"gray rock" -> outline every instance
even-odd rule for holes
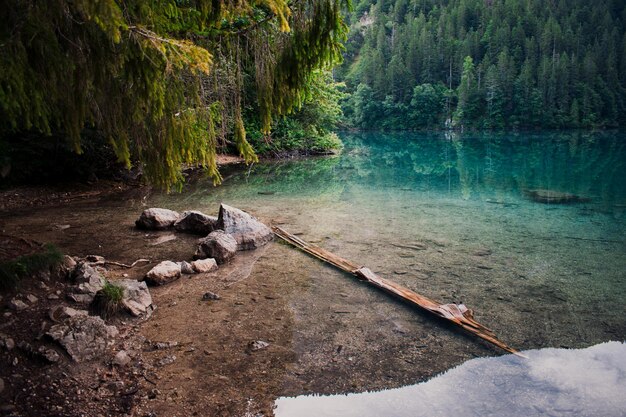
[[[15,343],[13,339],[7,335],[2,333],[0,333],[0,347],[3,347],[9,351],[13,349],[15,347]]]
[[[157,365],[161,366],[165,366],[170,364],[176,361],[177,357],[174,355],[170,355],[166,356],[157,362]]]
[[[59,298],[59,296],[55,294],[49,294],[47,297],[48,300],[58,300]]]
[[[68,353],[74,361],[79,362],[87,361],[102,356],[113,342],[118,333],[116,326],[108,326],[100,317],[77,315],[68,319],[66,324],[55,324],[46,334],[60,344]]]
[[[208,258],[204,259],[194,260],[191,264],[193,268],[197,273],[201,273],[210,272],[218,269],[218,267],[215,258]]]
[[[102,275],[92,266],[86,262],[80,262],[77,265],[72,274],[74,281],[78,284],[73,288],[74,294],[70,295],[70,298],[76,302],[90,304],[96,293],[104,287],[106,281]]]
[[[96,295],[86,294],[77,294],[71,293],[67,295],[68,299],[76,303],[84,305],[89,305],[93,300],[95,296]]]
[[[193,268],[192,264],[186,261],[177,262],[177,263],[181,268],[181,272],[184,274],[195,274],[197,273],[195,269]]]
[[[40,346],[37,352],[39,356],[51,363],[55,363],[59,361],[60,359],[60,355],[53,349],[47,348],[44,346]]]
[[[87,316],[89,311],[83,310],[77,310],[73,308],[67,306],[61,305],[57,305],[59,306],[54,307],[49,310],[48,315],[52,321],[57,322],[62,322],[70,318],[77,316]]]
[[[141,282],[129,279],[120,280],[114,281],[113,284],[119,287],[123,288],[123,295],[122,304],[127,311],[132,315],[136,317],[143,316],[149,316],[152,314],[153,308],[151,295],[145,281]]]
[[[217,229],[218,218],[214,216],[209,216],[199,211],[185,211],[174,224],[174,227],[177,231],[191,233],[195,234],[206,235]]]
[[[21,300],[17,299],[18,298],[13,298],[13,299],[9,301],[8,305],[11,309],[16,311],[20,311],[24,310],[28,308],[28,305]]]
[[[173,226],[179,217],[179,213],[171,210],[159,208],[151,208],[143,211],[139,218],[135,223],[136,227],[142,229],[154,230],[163,229]]]
[[[213,258],[218,264],[222,264],[230,260],[235,256],[237,249],[237,243],[235,239],[221,230],[217,230],[210,233],[207,237],[200,239],[198,248],[194,256],[198,259]]]
[[[261,340],[257,340],[257,341],[250,342],[248,345],[248,350],[252,352],[261,350],[267,348],[270,344],[266,342]]]
[[[65,255],[62,262],[60,266],[60,276],[65,277],[71,277],[72,274],[74,270],[77,265],[77,262],[71,257],[67,255]]]
[[[117,353],[114,357],[112,361],[113,364],[119,366],[119,367],[123,367],[127,365],[131,362],[131,358],[130,357],[126,351],[122,350]]]
[[[37,303],[38,299],[35,295],[31,294],[28,294],[26,297],[26,298],[30,304],[34,304]]]
[[[236,241],[238,250],[249,250],[258,248],[270,242],[273,238],[273,233],[271,229],[249,214],[243,211],[225,204],[221,204],[218,219],[218,227],[226,233],[232,235]]]
[[[220,300],[221,298],[219,295],[212,292],[207,292],[203,294],[202,300],[205,301],[209,301]]]
[[[173,262],[169,261],[163,261],[150,270],[146,275],[145,280],[148,284],[153,285],[161,285],[166,284],[180,278],[181,274],[181,266]]]

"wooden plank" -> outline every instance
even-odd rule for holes
[[[279,227],[275,226],[271,228],[277,236],[307,253],[344,271],[349,273],[366,282],[411,304],[427,311],[439,317],[449,321],[478,337],[508,352],[524,357],[520,352],[497,339],[493,331],[474,320],[472,311],[462,304],[440,304],[392,281],[380,277],[366,267],[359,266],[328,251],[316,245],[307,242]]]

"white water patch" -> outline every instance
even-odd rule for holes
[[[510,355],[498,357],[473,359],[426,382],[396,389],[341,395],[322,396],[310,395],[292,398],[282,397],[276,401],[275,416],[280,417],[334,416],[341,417],[421,417],[483,416],[514,417],[548,416],[555,417],[626,417],[626,344],[622,342],[607,342],[584,349],[560,349],[550,348],[525,351],[528,359]]]

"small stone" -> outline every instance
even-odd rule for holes
[[[0,347],[4,347],[5,348],[9,351],[13,349],[15,347],[15,343],[13,339],[6,335],[0,333]]]
[[[213,271],[218,269],[218,267],[215,258],[207,258],[205,259],[201,259],[193,261],[191,265],[194,270],[199,273],[204,273]]]
[[[76,260],[75,260],[71,257],[67,255],[65,255],[62,262],[60,266],[60,276],[64,278],[70,278],[77,264]]]
[[[29,303],[33,304],[37,303],[38,299],[37,297],[31,294],[28,294],[26,297],[26,298],[29,302]]]
[[[10,308],[16,311],[20,311],[24,310],[28,308],[28,305],[22,301],[16,298],[13,298],[9,303],[9,308]]]
[[[49,294],[47,297],[48,300],[58,300],[60,297],[58,295],[54,294]]]
[[[205,294],[204,292],[202,299],[203,301],[207,301],[220,300],[221,298],[219,295],[212,292],[206,292]]]
[[[127,365],[131,362],[131,358],[130,357],[126,351],[122,350],[117,353],[113,359],[112,363],[120,367],[123,367]]]
[[[145,280],[148,284],[153,285],[161,285],[166,284],[180,278],[181,274],[181,266],[173,262],[169,261],[163,261],[150,270],[146,275]]]
[[[39,355],[49,362],[51,363],[55,363],[59,361],[60,360],[60,356],[55,350],[41,346],[38,350]]]
[[[181,266],[181,272],[184,274],[195,274],[196,272],[197,271],[193,268],[192,264],[186,261],[181,261],[176,263]]]
[[[174,355],[169,355],[165,357],[158,361],[157,365],[161,366],[165,366],[170,364],[174,362],[178,358]]]
[[[44,282],[40,281],[37,282],[37,287],[40,289],[44,290],[48,290],[49,288]]]
[[[49,316],[52,321],[59,322],[63,321],[66,319],[71,318],[77,316],[87,316],[89,311],[83,310],[77,310],[73,308],[66,306],[59,305],[50,309],[48,313]]]
[[[162,393],[157,389],[155,387],[148,392],[148,398],[150,399],[154,399],[159,395]]]
[[[156,350],[162,350],[167,349],[178,346],[179,343],[176,341],[170,341],[166,342],[158,342],[153,345],[153,348]]]
[[[257,340],[257,341],[250,342],[248,345],[248,350],[252,352],[261,350],[267,348],[270,344],[266,342],[261,340]]]

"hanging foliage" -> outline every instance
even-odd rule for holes
[[[167,188],[182,184],[181,165],[203,166],[217,183],[221,179],[215,162],[216,148],[232,142],[248,163],[257,159],[247,140],[242,117],[242,107],[253,104],[259,108],[265,132],[269,132],[273,117],[288,113],[303,101],[311,71],[329,66],[338,61],[346,30],[341,17],[342,0],[305,0],[293,3],[283,0],[234,0],[227,2],[199,0],[52,0],[44,2],[32,0],[0,0],[0,128],[0,137],[23,132],[38,132],[44,135],[64,134],[80,154],[84,127],[94,128],[108,138],[117,157],[128,166],[138,162],[152,183]]]

